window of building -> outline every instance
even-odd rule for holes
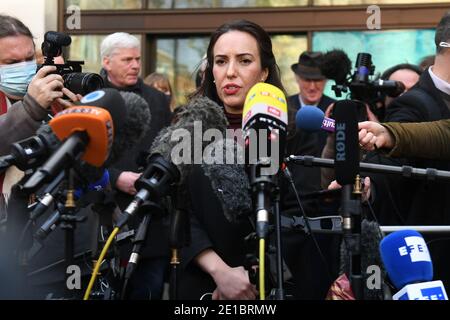
[[[383,73],[383,71],[392,66],[401,63],[419,64],[424,57],[435,54],[434,35],[435,31],[431,29],[426,30],[402,30],[382,31],[378,32],[368,31],[363,32],[359,31],[351,32],[352,31],[328,32],[314,32],[313,37],[312,46],[315,51],[320,51],[325,52],[334,49],[340,49],[344,50],[352,62],[352,68],[353,70],[358,52],[364,52],[372,54],[372,61],[375,66],[375,75]],[[329,80],[325,91],[327,95],[334,97],[331,86],[335,82]]]
[[[142,0],[65,0],[66,7],[70,7],[68,6],[73,5],[79,6],[81,10],[109,10],[116,9],[114,10],[138,9],[142,9]]]
[[[362,5],[383,4],[420,4],[441,3],[445,3],[450,2],[450,0],[313,0],[315,6],[322,6],[345,5]]]
[[[157,9],[181,9],[204,8],[227,8],[250,7],[277,7],[300,6],[305,6],[308,4],[308,0],[152,0],[148,2],[148,8]]]

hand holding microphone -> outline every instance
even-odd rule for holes
[[[391,133],[390,133],[388,129],[379,123],[372,121],[366,121],[358,123],[359,133],[359,142],[361,147],[365,150],[370,151],[374,150],[378,148],[391,148],[395,145],[395,140]]]

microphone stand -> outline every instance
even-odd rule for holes
[[[85,221],[86,217],[76,217],[76,206],[74,196],[74,174],[73,169],[66,169],[66,174],[68,178],[68,186],[66,200],[65,205],[62,209],[60,220],[60,225],[62,230],[65,230],[65,257],[66,271],[69,266],[74,265],[74,231],[76,228],[76,223],[79,222]],[[68,294],[73,292],[67,287]],[[66,285],[69,275],[67,273],[66,278]]]
[[[408,166],[396,166],[384,165],[361,162],[359,164],[361,172],[367,172],[389,174],[397,174],[406,177],[410,177],[425,178],[431,180],[435,179],[450,180],[450,171],[446,171],[429,168],[425,169]],[[330,168],[335,168],[335,160],[331,159],[312,157],[314,156],[299,156],[291,155],[285,159],[286,163],[291,162],[301,165],[308,166],[314,166]]]
[[[277,283],[277,287],[274,291],[273,296],[274,300],[285,300],[285,292],[283,286],[284,281],[283,262],[282,250],[281,239],[281,228],[282,222],[281,224],[280,203],[280,199],[279,188],[278,188],[275,196],[274,205],[275,222],[276,244],[276,261]]]
[[[279,209],[279,189],[274,176],[265,176],[261,175],[261,169],[270,164],[270,159],[258,159],[257,164],[249,166],[249,181],[252,192],[256,216],[256,233],[261,247],[268,238],[269,230],[269,216],[270,212],[274,212],[275,216],[276,238],[277,253],[276,258],[277,280],[277,287],[272,295],[275,299],[283,300],[285,296],[283,286],[283,274],[281,248],[281,221]],[[260,246],[260,253],[259,260],[264,259],[267,254],[267,244],[262,249]],[[263,285],[265,274],[261,274],[262,271],[260,267],[259,271],[260,275],[260,285]],[[265,288],[259,288],[260,292],[260,297],[263,301],[265,297],[261,292]]]
[[[363,278],[361,270],[361,192],[361,184],[359,174],[355,180],[354,186],[349,184],[342,186],[342,192],[340,213],[343,218],[343,223],[342,227],[344,244],[345,244],[347,252],[347,258],[348,272],[353,292],[357,300],[363,300],[364,296]]]

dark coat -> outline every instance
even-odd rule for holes
[[[429,180],[427,181],[380,174],[370,174],[375,192],[374,210],[381,225],[450,225],[450,184],[446,182]],[[450,113],[442,97],[442,93],[435,87],[428,71],[422,74],[418,83],[411,90],[394,100],[387,108],[386,121],[391,122],[395,121],[404,122],[423,122],[450,118]],[[429,249],[433,261],[435,273],[435,279],[443,280],[446,286],[450,285],[450,278],[448,253],[450,242],[441,240],[429,243]],[[390,165],[409,165],[424,168],[435,168],[443,170],[450,170],[450,164],[446,161],[426,160],[418,158],[389,158],[375,152],[370,152],[365,161]],[[447,235],[425,235],[426,241],[449,236]],[[418,98],[417,93],[421,91],[420,95],[427,95],[426,99]]]
[[[192,205],[191,216],[191,245],[182,249],[182,258],[183,270],[179,278],[179,299],[199,299],[204,293],[212,293],[216,286],[212,278],[201,270],[193,260],[199,253],[208,248],[213,248],[230,267],[245,266],[246,254],[257,252],[256,247],[243,239],[254,230],[249,222],[255,219],[247,215],[237,223],[232,223],[225,219],[221,205],[211,186],[211,183],[199,165],[195,167],[188,181],[188,188]],[[323,273],[324,269],[322,261],[317,261],[318,254],[310,238],[301,233],[286,232],[283,236],[283,254],[294,277],[294,289],[290,289],[289,294],[294,294],[296,298],[323,299],[331,282]],[[291,171],[300,194],[320,190],[320,169],[297,166],[291,166]],[[301,155],[306,154],[317,156],[320,152],[317,147],[317,135],[303,135],[298,131],[287,142],[287,153]],[[281,201],[280,205],[283,215],[300,215],[297,203],[292,189],[283,177],[279,174]],[[307,214],[311,216],[319,215],[317,201],[305,201],[303,205]],[[334,247],[327,238],[324,245],[328,248]]]

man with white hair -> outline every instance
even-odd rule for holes
[[[134,147],[128,152],[122,156],[113,168],[109,168],[111,185],[116,189],[115,201],[123,211],[131,201],[136,193],[134,184],[140,175],[137,161],[145,152],[149,150],[154,139],[161,129],[169,124],[171,119],[170,109],[165,95],[157,90],[146,85],[139,76],[141,69],[141,54],[140,41],[135,37],[127,33],[117,32],[106,37],[101,44],[101,52],[103,69],[101,73],[104,77],[105,86],[115,88],[122,91],[129,91],[137,94],[145,99],[150,109],[151,117],[151,125],[145,137],[140,141],[135,141]],[[164,282],[164,273],[167,268],[169,259],[168,234],[168,225],[161,219],[152,220],[147,239],[148,244],[144,247],[138,267],[130,281],[128,299],[161,299]],[[121,249],[123,258],[128,259],[132,248],[125,245]],[[130,229],[137,228],[141,219],[136,219],[129,224]]]

